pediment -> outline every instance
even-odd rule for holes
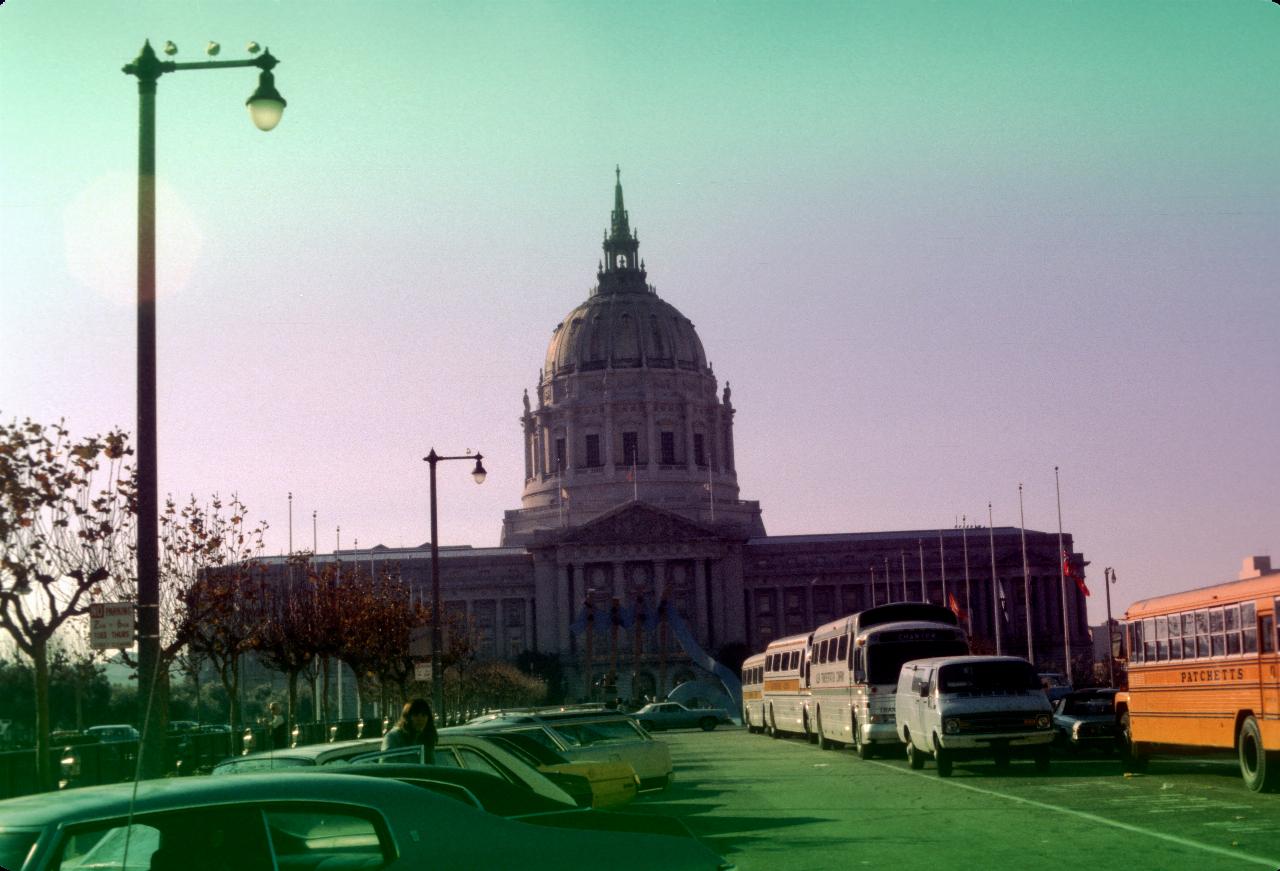
[[[687,518],[642,502],[632,502],[607,512],[568,532],[559,539],[560,544],[618,545],[625,544],[663,544],[679,542],[703,541],[720,537],[717,533]]]

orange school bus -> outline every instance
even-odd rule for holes
[[[1255,791],[1272,791],[1280,787],[1280,662],[1277,615],[1280,610],[1280,570],[1250,578],[1137,602],[1126,611],[1124,631],[1129,653],[1128,692],[1117,694],[1117,713],[1121,738],[1135,767],[1144,767],[1147,757],[1163,748],[1214,748],[1235,751],[1246,786]]]

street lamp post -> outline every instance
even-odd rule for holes
[[[431,545],[432,609],[432,691],[435,716],[444,723],[442,651],[441,606],[438,549],[436,479],[436,466],[439,461],[452,460],[476,460],[472,475],[477,484],[483,483],[487,474],[482,464],[482,455],[439,456],[431,447],[429,454],[422,459],[430,465],[430,523]]]
[[[160,665],[158,537],[158,484],[156,439],[155,298],[155,99],[158,80],[162,74],[183,70],[257,66],[261,70],[258,90],[246,101],[254,124],[264,131],[272,129],[279,121],[286,103],[275,89],[272,70],[278,61],[268,51],[250,60],[183,63],[159,60],[147,40],[137,58],[122,68],[124,73],[137,77],[140,101],[139,132],[137,255],[137,598],[139,704],[143,733],[139,767],[144,778],[161,776],[163,734],[157,726],[161,707],[150,703]],[[165,51],[171,54],[177,49],[168,44]],[[218,50],[211,44],[210,55]]]

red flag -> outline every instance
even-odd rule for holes
[[[948,603],[951,610],[956,614],[958,619],[963,622],[967,622],[967,614],[959,605],[955,597],[954,593],[948,592]]]
[[[1068,555],[1065,550],[1062,553],[1064,575],[1068,578],[1072,579],[1085,597],[1089,596],[1090,592],[1083,578],[1077,575]]]

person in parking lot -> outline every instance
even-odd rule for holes
[[[437,734],[432,709],[429,702],[421,698],[415,698],[404,705],[401,716],[393,727],[384,735],[381,746],[382,751],[419,745],[424,746],[424,761],[432,763]]]

